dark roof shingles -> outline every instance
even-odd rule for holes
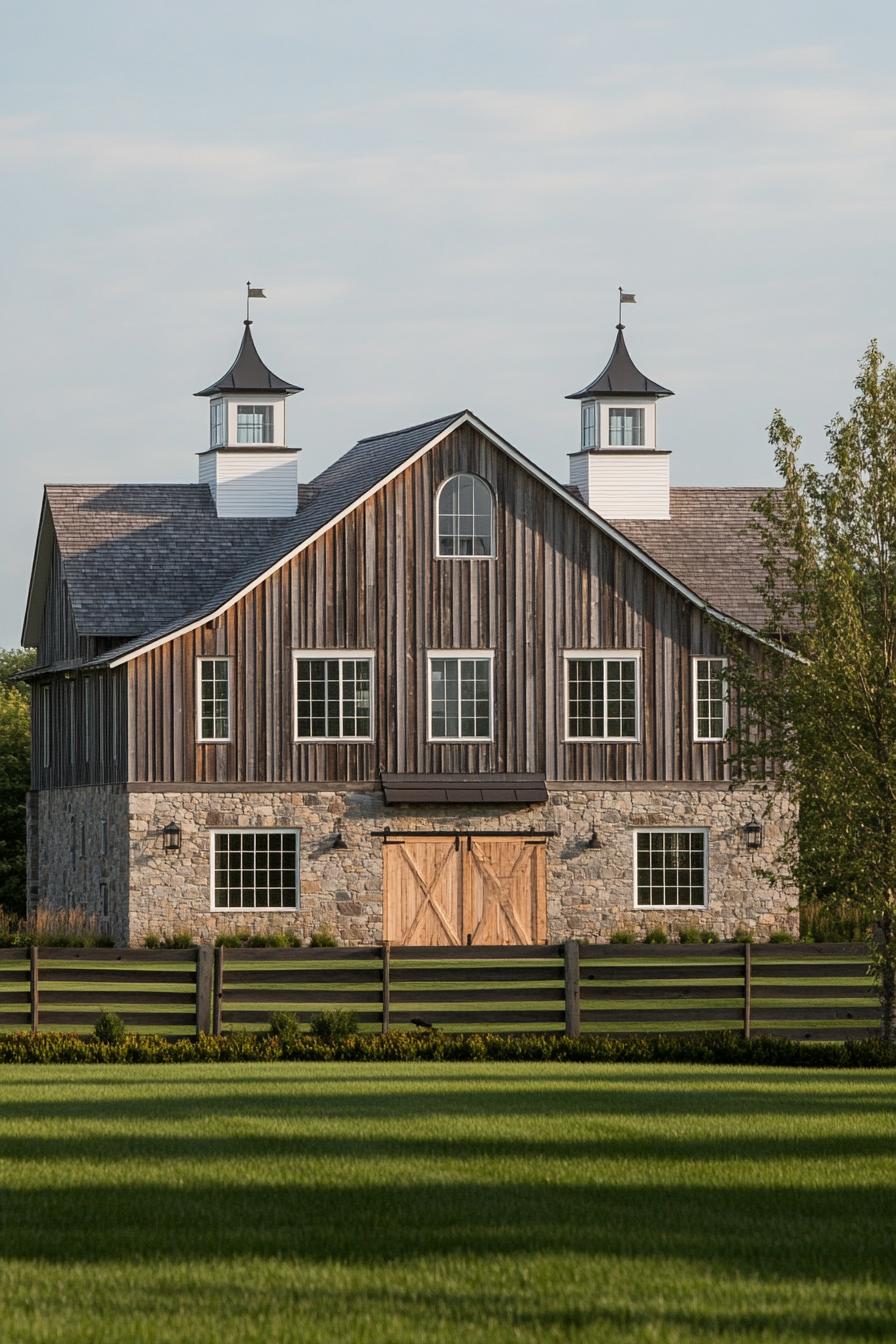
[[[755,589],[763,576],[758,535],[747,527],[753,517],[752,507],[756,499],[768,493],[764,487],[672,487],[670,493],[670,520],[607,520],[617,529],[715,609],[758,630],[766,620],[766,607]]]

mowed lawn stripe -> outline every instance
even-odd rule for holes
[[[896,1239],[896,1078],[886,1073],[646,1066],[542,1065],[274,1065],[5,1068],[0,1074],[0,1340],[33,1342],[304,1341],[396,1341],[692,1341],[890,1339],[896,1306],[892,1248]]]

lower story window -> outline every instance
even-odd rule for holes
[[[681,830],[639,831],[635,833],[635,875],[636,903],[639,907],[660,906],[704,906],[706,902],[707,872],[707,836],[704,830]]]
[[[212,906],[216,909],[296,909],[298,905],[299,883],[299,851],[297,830],[260,830],[218,831],[212,833]]]

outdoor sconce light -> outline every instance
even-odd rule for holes
[[[335,850],[346,850],[348,847],[343,835],[340,831],[336,831],[334,834],[331,848]]]
[[[761,824],[753,819],[743,826],[743,833],[746,847],[751,850],[757,850],[762,847],[763,833],[763,829]]]
[[[602,843],[599,839],[596,831],[594,828],[592,831],[586,847],[591,850],[596,850],[602,848]]]
[[[162,829],[163,847],[164,851],[170,853],[179,851],[181,846],[181,829],[175,822],[170,822]]]

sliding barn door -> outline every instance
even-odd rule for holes
[[[464,880],[464,917],[465,933],[472,944],[530,944],[544,942],[546,934],[545,844],[515,837],[471,837],[466,841],[467,851]]]
[[[464,941],[462,927],[462,903],[463,852],[453,836],[430,837],[387,840],[383,848],[384,878],[384,938],[395,943],[427,946],[440,945],[460,945]]]
[[[483,837],[471,836],[413,836],[386,840],[383,850],[384,874],[384,938],[398,945],[439,946],[476,944],[523,945],[546,941],[545,844],[518,836]]]

